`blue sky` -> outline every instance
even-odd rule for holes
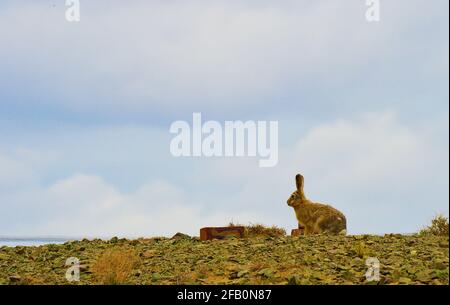
[[[449,49],[448,45],[448,0],[381,1],[381,22],[370,23],[365,20],[365,1],[161,1],[81,1],[81,22],[66,22],[64,1],[1,1],[0,14],[0,235],[128,236],[169,235],[179,231],[197,235],[201,226],[226,224],[231,222],[276,224],[290,230],[296,226],[295,214],[285,203],[294,188],[294,174],[304,173],[307,195],[314,201],[329,203],[346,213],[350,233],[414,232],[421,228],[438,212],[448,214],[449,191],[448,94]],[[280,153],[278,166],[260,169],[255,158],[173,158],[169,151],[169,125],[175,120],[192,120],[192,112],[201,112],[205,120],[277,120],[279,124]]]

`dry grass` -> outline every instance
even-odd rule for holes
[[[449,220],[444,215],[440,214],[438,214],[432,219],[431,224],[431,225],[423,229],[418,233],[421,235],[427,235],[444,236],[448,236],[449,234]]]
[[[189,271],[184,271],[186,272],[177,272],[175,276],[176,283],[174,284],[179,285],[184,285],[193,284],[195,281],[195,275],[193,272]]]
[[[260,262],[253,262],[255,263],[251,263],[249,267],[249,270],[253,272],[256,272],[266,267],[267,267],[267,265]]]
[[[372,255],[369,247],[363,242],[358,242],[351,247],[351,252],[360,258],[366,258]]]
[[[93,274],[98,283],[108,285],[115,285],[126,284],[132,274],[134,269],[138,267],[139,263],[139,258],[133,250],[127,249],[119,249],[115,249],[107,250],[100,256],[91,268]]]
[[[208,277],[208,276],[211,272],[211,268],[208,267],[204,265],[199,267],[196,273],[196,278],[200,279],[204,279]]]
[[[245,225],[235,224],[231,222],[229,224],[230,227],[237,226],[243,226],[245,229],[244,233],[244,237],[278,237],[287,235],[285,229],[277,227],[278,226],[267,227],[261,224],[250,224],[246,226]]]

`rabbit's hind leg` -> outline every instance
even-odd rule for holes
[[[314,230],[313,230],[315,234],[321,234],[326,233],[326,229],[327,229],[325,225],[326,223],[326,218],[325,216],[321,216],[315,221],[314,226]]]
[[[331,220],[324,221],[322,224],[322,228],[324,232],[335,235],[340,234],[340,233],[343,229],[343,228],[345,229],[340,222],[336,221],[329,219]]]

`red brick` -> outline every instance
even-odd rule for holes
[[[239,238],[243,237],[244,233],[244,227],[242,226],[236,226],[232,227],[209,227],[201,228],[200,231],[200,240],[205,241],[205,240],[218,239],[223,239],[229,236],[233,236]]]

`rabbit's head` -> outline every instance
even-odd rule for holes
[[[304,194],[303,188],[304,186],[304,178],[301,174],[297,174],[295,178],[297,190],[292,193],[292,194],[287,201],[287,204],[292,207],[295,207],[303,203],[307,200]]]

